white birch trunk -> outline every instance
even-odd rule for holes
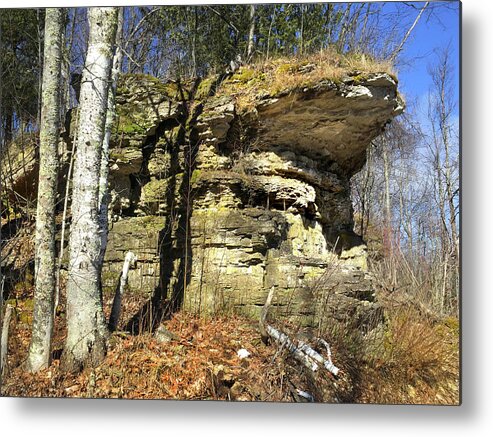
[[[3,74],[2,76],[3,68],[3,61],[2,63],[3,55],[2,34],[2,26],[0,20],[0,156],[2,156],[4,139],[3,124]],[[3,305],[3,277],[1,267],[2,257],[0,252],[0,305],[4,306]],[[4,192],[3,191],[2,184],[2,177],[0,177],[0,193]],[[0,248],[2,247],[1,224],[0,225]]]
[[[101,274],[100,267],[101,239],[99,213],[99,184],[102,148],[105,132],[105,125],[113,55],[118,15],[118,8],[88,8],[89,38],[85,67],[83,71],[80,96],[79,117],[73,184],[72,221],[69,249],[69,262],[67,288],[67,336],[62,361],[63,367],[70,371],[77,371],[86,366],[95,366],[104,358],[106,351],[106,341],[108,332],[103,312],[100,279]]]
[[[287,335],[282,332],[277,330],[271,326],[267,324],[266,330],[270,337],[274,339],[281,347],[287,349],[293,356],[297,360],[304,365],[309,369],[314,372],[318,370],[318,365],[307,355],[306,355],[299,349],[296,346],[290,339]]]
[[[115,123],[116,115],[115,100],[117,83],[121,68],[123,55],[122,50],[123,22],[123,8],[119,8],[118,17],[118,22],[116,38],[116,48],[113,63],[111,79],[111,86],[108,93],[108,104],[106,116],[105,132],[102,150],[100,175],[99,184],[99,209],[100,221],[101,243],[101,249],[99,263],[99,269],[102,269],[108,238],[108,225],[109,221],[108,214],[108,206],[110,202],[110,195],[108,186],[109,164],[109,152],[111,132]]]
[[[12,305],[7,305],[5,311],[2,323],[2,329],[0,345],[0,376],[3,376],[6,367],[8,347],[9,327],[13,309]]]
[[[254,48],[255,25],[255,10],[256,6],[253,4],[251,5],[250,6],[250,24],[248,40],[247,55],[247,57],[246,62],[250,62],[253,54]]]
[[[28,371],[35,372],[50,365],[51,357],[51,346],[54,318],[54,301],[56,282],[55,216],[58,172],[58,146],[60,127],[60,88],[62,53],[62,36],[64,32],[64,10],[59,8],[50,8],[46,10],[45,31],[44,62],[42,83],[40,137],[40,156],[36,227],[35,276],[34,309],[32,334],[26,366]]]
[[[383,142],[382,153],[383,160],[384,166],[384,187],[385,185],[384,194],[385,214],[384,243],[384,249],[387,255],[392,255],[393,251],[392,244],[392,216],[390,194],[390,147],[387,140],[385,134],[381,137]]]

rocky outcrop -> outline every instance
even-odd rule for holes
[[[327,317],[350,320],[363,327],[379,312],[373,300],[371,281],[366,272],[366,246],[353,231],[353,218],[350,194],[350,177],[363,166],[368,145],[402,109],[395,79],[385,73],[359,73],[336,81],[321,79],[313,83],[271,93],[263,91],[250,98],[248,104],[241,104],[235,91],[241,81],[232,76],[218,85],[218,78],[208,79],[199,84],[163,84],[147,76],[124,76],[118,89],[117,105],[119,123],[114,134],[111,155],[111,172],[113,220],[105,264],[105,286],[114,287],[126,251],[131,250],[138,256],[137,268],[129,273],[129,286],[132,291],[153,294],[157,290],[161,297],[193,311],[202,313],[234,309],[257,316],[271,286],[276,288],[277,310],[286,316],[297,317],[305,324],[314,324]]]
[[[126,252],[130,250],[137,256],[136,268],[129,273],[129,290],[153,297],[153,302],[162,301],[200,313],[235,310],[257,316],[271,287],[276,289],[273,312],[298,319],[302,324],[319,325],[324,320],[345,320],[360,326],[367,325],[378,316],[378,305],[374,303],[371,280],[366,271],[366,245],[353,231],[353,215],[350,194],[350,177],[364,165],[367,147],[391,119],[402,111],[403,104],[397,92],[397,81],[390,74],[353,72],[331,80],[314,75],[312,66],[282,86],[282,78],[272,85],[273,76],[245,68],[226,78],[217,76],[199,81],[163,83],[148,75],[122,75],[116,97],[118,120],[112,136],[110,155],[111,225],[103,275],[104,291],[114,291]],[[11,162],[10,189],[31,185],[35,178],[35,147]],[[74,124],[72,116],[63,139],[70,151]],[[279,75],[291,71],[280,65]]]

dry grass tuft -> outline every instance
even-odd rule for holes
[[[273,97],[287,93],[297,89],[309,87],[325,80],[338,84],[344,76],[351,75],[356,82],[363,80],[365,76],[371,73],[384,72],[389,74],[396,79],[395,71],[389,62],[376,60],[367,55],[361,54],[349,54],[341,55],[332,50],[326,50],[315,54],[286,58],[279,58],[267,61],[262,61],[242,67],[221,85],[218,94],[235,95],[239,108],[247,108],[257,99],[268,95]]]
[[[384,403],[437,404],[457,405],[459,401],[459,342],[457,330],[447,325],[447,320],[438,322],[427,319],[413,309],[407,308],[388,315],[387,326],[383,334],[370,351],[361,386],[361,401]]]

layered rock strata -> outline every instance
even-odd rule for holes
[[[360,325],[367,323],[375,310],[371,282],[366,272],[366,249],[362,240],[353,233],[353,216],[350,195],[350,178],[365,162],[366,148],[392,118],[402,111],[396,81],[385,72],[346,77],[337,82],[325,80],[271,94],[262,92],[247,105],[240,105],[232,89],[238,82],[233,76],[220,83],[220,77],[186,84],[173,83],[163,84],[151,77],[142,75],[124,76],[118,89],[117,106],[119,122],[113,137],[111,153],[111,181],[113,221],[105,263],[105,287],[113,288],[126,251],[131,250],[138,256],[137,268],[129,274],[129,288],[135,292],[158,293],[160,297],[196,312],[207,313],[233,309],[257,316],[271,286],[276,288],[276,307],[280,313],[301,318],[304,324],[316,324],[326,317],[350,320]]]
[[[137,256],[136,268],[129,273],[129,291],[153,296],[152,302],[168,302],[173,309],[181,307],[201,314],[234,310],[257,316],[271,287],[276,290],[273,312],[299,319],[303,324],[320,325],[323,320],[335,319],[365,326],[375,317],[379,307],[374,303],[371,280],[366,272],[366,246],[353,231],[353,215],[350,194],[350,177],[364,165],[367,148],[390,120],[402,111],[396,80],[387,73],[351,73],[337,80],[310,78],[274,91],[269,90],[269,79],[261,72],[241,70],[232,76],[207,78],[201,81],[163,83],[149,75],[123,75],[117,90],[117,123],[113,133],[110,153],[111,225],[103,275],[104,291],[113,293],[126,252],[130,250]],[[36,164],[33,142],[18,153],[2,156],[2,172],[9,172],[10,191],[35,196]],[[76,110],[72,111],[63,140],[66,150],[70,151]]]

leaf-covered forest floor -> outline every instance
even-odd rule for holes
[[[423,331],[424,327],[417,325],[404,342],[414,340],[414,344],[404,344],[391,356],[370,359],[356,349],[362,344],[349,333],[341,332],[331,342],[334,364],[342,370],[338,378],[323,369],[313,373],[295,361],[275,344],[266,345],[261,342],[257,322],[237,315],[219,316],[207,319],[194,317],[183,312],[176,313],[164,326],[177,336],[177,340],[161,343],[151,334],[130,335],[122,332],[113,334],[110,339],[108,354],[103,363],[95,369],[87,369],[79,374],[65,374],[60,367],[60,354],[64,338],[63,318],[59,317],[54,340],[54,360],[49,369],[33,374],[26,373],[23,368],[30,340],[29,314],[30,310],[19,300],[16,317],[11,322],[7,373],[3,380],[1,391],[2,396],[153,399],[259,401],[302,402],[306,400],[298,395],[298,390],[310,393],[316,402],[455,404],[459,403],[458,360],[452,348],[433,350],[435,339],[423,343],[421,336],[430,334]],[[452,329],[440,325],[442,346],[453,345],[457,338]],[[245,348],[251,355],[246,358],[239,358],[237,351]],[[413,356],[409,356],[406,346],[418,349]]]
[[[459,326],[456,318],[431,319],[410,307],[397,308],[382,297],[381,302],[386,311],[386,322],[372,335],[364,335],[346,326],[335,327],[325,338],[331,345],[333,362],[341,371],[337,378],[324,369],[312,373],[275,344],[264,345],[261,340],[258,321],[232,313],[200,318],[182,311],[176,313],[162,325],[177,338],[168,342],[160,342],[150,333],[135,335],[123,332],[113,333],[110,338],[107,357],[97,368],[84,370],[79,374],[65,374],[60,367],[60,358],[66,333],[63,289],[55,325],[52,366],[35,374],[29,374],[24,369],[31,333],[33,294],[32,276],[27,269],[10,294],[8,302],[15,307],[10,326],[6,372],[2,380],[1,396],[204,400],[294,402],[306,402],[300,391],[309,393],[315,402],[347,403],[438,404],[457,405],[459,401]],[[126,294],[122,303],[122,327],[143,304],[142,297]],[[272,324],[294,337],[300,328],[275,319]],[[18,238],[16,250],[29,251],[31,237]],[[104,308],[107,318],[110,312],[112,296],[105,296]],[[237,352],[244,348],[251,354],[246,358],[240,358]]]
[[[33,375],[23,371],[22,364],[25,359],[29,342],[29,329],[19,326],[13,331],[9,352],[9,365],[11,369],[2,386],[2,396],[69,397],[148,399],[224,400],[255,401],[296,401],[296,388],[300,387],[306,391],[310,381],[303,381],[303,374],[296,364],[285,366],[285,353],[280,353],[275,346],[262,344],[258,332],[249,320],[239,317],[221,317],[207,320],[189,317],[181,312],[165,324],[166,328],[178,336],[177,340],[161,343],[150,334],[133,335],[116,334],[111,337],[109,352],[104,362],[96,369],[88,369],[77,375],[65,374],[60,370],[58,353],[50,368]],[[336,384],[335,379],[326,372],[322,377],[326,384]],[[237,353],[242,347],[252,354],[247,358],[240,358]],[[58,337],[56,345],[63,339]]]
[[[337,380],[327,372],[309,376],[296,362],[291,362],[284,351],[280,351],[276,345],[265,345],[261,341],[257,323],[244,317],[233,315],[203,319],[180,311],[162,325],[178,338],[167,342],[160,342],[150,333],[135,335],[117,331],[110,337],[108,354],[104,362],[95,369],[87,369],[79,374],[65,374],[60,367],[60,357],[65,335],[62,317],[57,317],[57,327],[54,339],[54,358],[50,368],[32,375],[23,370],[23,364],[26,358],[30,339],[31,306],[28,299],[18,299],[16,316],[11,323],[8,360],[8,372],[2,383],[2,396],[111,398],[264,401],[300,401],[295,389],[309,392],[319,400],[325,399],[326,393],[317,393],[319,383],[332,392],[346,380],[344,376]],[[237,352],[244,348],[251,354],[246,358],[240,358]],[[135,307],[137,303],[133,302],[130,306]],[[109,305],[105,305],[105,310],[109,310]]]

